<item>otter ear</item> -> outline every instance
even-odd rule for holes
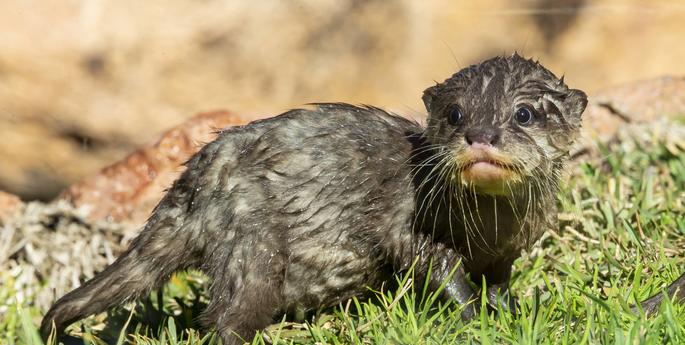
[[[422,99],[424,103],[425,107],[429,114],[429,116],[432,111],[433,100],[435,99],[437,93],[437,89],[438,85],[436,85],[426,89],[423,94]]]
[[[585,109],[588,103],[587,96],[583,91],[576,89],[572,89],[568,91],[568,92],[563,102],[564,106],[566,109],[566,113],[572,120],[577,121],[581,121],[581,116]]]

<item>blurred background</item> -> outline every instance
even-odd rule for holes
[[[685,75],[685,1],[609,0],[481,0],[477,1],[355,0],[240,1],[233,0],[1,0],[0,5],[0,189],[17,194],[25,199],[50,199],[69,184],[91,174],[145,144],[151,143],[161,132],[202,111],[224,109],[252,118],[269,116],[308,102],[339,101],[374,104],[418,119],[423,118],[422,90],[468,65],[492,56],[517,52],[539,60],[557,74],[565,74],[568,85],[591,93],[616,84],[666,75]]]

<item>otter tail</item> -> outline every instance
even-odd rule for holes
[[[675,297],[676,301],[685,301],[685,272],[681,276],[668,286],[667,291],[667,296],[671,298]],[[664,296],[663,292],[655,295],[640,303],[642,308],[646,314],[650,314],[656,311],[659,307]]]
[[[189,257],[194,251],[189,241],[190,231],[181,231],[177,219],[168,217],[164,219],[151,219],[140,235],[133,241],[128,250],[124,253],[111,265],[78,288],[59,299],[44,316],[40,330],[44,340],[48,338],[54,328],[59,335],[71,323],[89,315],[103,311],[113,306],[144,296],[167,281],[170,275],[176,271],[193,266],[193,258]]]

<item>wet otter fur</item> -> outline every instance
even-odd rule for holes
[[[311,110],[299,109],[268,119],[225,130],[190,159],[182,176],[175,182],[153,212],[141,233],[115,262],[86,283],[58,300],[44,317],[40,330],[45,338],[55,326],[59,333],[73,321],[145,295],[162,285],[176,271],[197,267],[211,278],[211,300],[203,315],[204,324],[214,327],[226,345],[252,340],[256,331],[270,324],[279,314],[299,308],[311,309],[335,305],[392,279],[394,273],[405,271],[415,262],[415,279],[425,279],[430,269],[429,286],[437,288],[459,261],[463,261],[442,291],[444,298],[467,304],[478,296],[467,280],[488,281],[488,299],[506,291],[513,261],[549,227],[556,227],[556,195],[564,162],[578,133],[587,100],[584,92],[572,89],[540,64],[516,55],[496,57],[464,69],[424,92],[423,99],[429,114],[426,127],[374,107],[343,104],[318,104]]]

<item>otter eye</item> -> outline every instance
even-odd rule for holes
[[[516,111],[515,116],[518,123],[522,125],[527,125],[531,123],[533,119],[533,114],[531,110],[527,106],[523,106]]]
[[[452,125],[459,125],[463,117],[461,110],[458,106],[455,106],[450,112],[448,118],[448,122]]]

